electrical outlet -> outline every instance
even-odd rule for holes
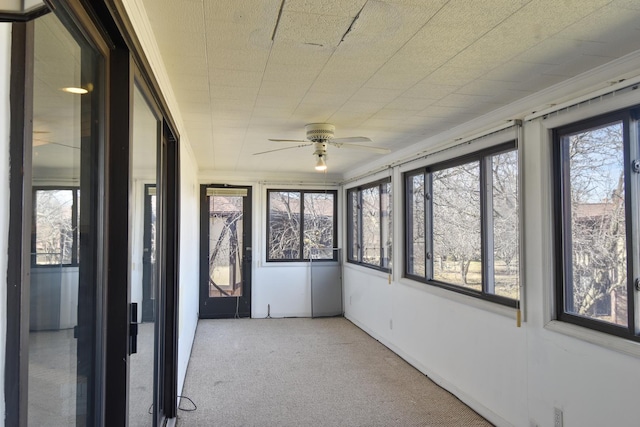
[[[555,409],[554,407],[554,427],[563,427],[563,413],[561,409],[556,407]]]

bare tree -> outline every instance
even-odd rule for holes
[[[269,228],[269,259],[299,259],[302,251],[303,258],[308,260],[311,256],[322,259],[329,259],[333,257],[333,231],[334,193],[316,192],[303,192],[271,191],[270,195]],[[304,212],[302,212],[302,194],[304,198]]]
[[[451,282],[456,280],[446,274],[447,266],[451,263],[457,264],[461,280],[457,284],[468,285],[468,273],[471,262],[481,260],[480,210],[480,169],[478,161],[433,172],[433,190],[433,256],[439,263],[434,268],[434,278]]]
[[[626,298],[627,265],[626,250],[624,169],[622,125],[618,123],[568,136],[563,141],[565,156],[569,162],[571,229],[570,239],[571,243],[573,276],[570,289],[567,309],[581,315],[601,318],[617,323],[626,324],[626,306],[612,304],[619,297]]]
[[[58,264],[71,264],[73,257],[73,240],[74,232],[72,220],[73,200],[73,190],[63,189],[46,190],[36,190],[35,205],[35,246],[33,250],[36,255],[36,263],[41,265]]]

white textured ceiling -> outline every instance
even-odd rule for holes
[[[142,0],[184,119],[186,131],[201,170],[229,171],[308,172],[313,166],[312,147],[298,148],[257,156],[252,153],[287,147],[287,143],[271,142],[267,138],[305,139],[304,124],[327,121],[336,125],[336,137],[369,136],[375,146],[399,150],[629,53],[640,49],[640,0],[223,0]],[[342,174],[377,158],[377,154],[330,147],[328,163],[331,173]]]

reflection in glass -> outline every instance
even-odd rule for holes
[[[570,160],[569,171],[570,203],[571,219],[570,240],[572,273],[565,290],[566,312],[623,326],[628,324],[627,309],[627,273],[626,220],[624,176],[623,125],[618,122],[563,137],[561,141],[566,158]]]
[[[30,298],[28,389],[28,425],[93,425],[95,413],[96,373],[96,295],[98,291],[95,260],[98,235],[96,169],[85,165],[98,165],[98,140],[93,123],[97,123],[98,83],[96,79],[98,57],[82,38],[69,32],[54,13],[36,19],[34,27],[34,74],[32,174],[33,194],[32,265],[29,284]],[[64,87],[86,88],[85,94],[75,94],[63,91]],[[81,190],[84,198],[78,198]]]
[[[131,224],[131,285],[130,292],[131,302],[136,305],[135,320],[138,324],[137,352],[130,356],[129,395],[129,426],[153,426],[154,400],[154,370],[156,366],[156,337],[155,330],[158,283],[156,269],[156,231],[157,219],[156,158],[158,139],[158,121],[136,84],[134,91],[133,106],[132,173],[130,186],[132,193],[130,198],[133,212]]]
[[[481,240],[480,174],[479,162],[474,162],[433,172],[433,245],[434,279],[440,281],[482,291]]]

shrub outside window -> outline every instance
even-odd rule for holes
[[[371,183],[348,190],[347,196],[348,204],[347,209],[348,225],[348,262],[364,265],[386,271],[390,271],[391,264],[392,218],[391,191],[391,180],[388,178],[381,181]]]
[[[284,190],[267,190],[268,206],[267,261],[305,261],[310,259],[329,260],[337,259],[334,250],[337,230],[336,221],[336,191]]]
[[[518,156],[515,143],[511,142],[460,158],[405,173],[405,207],[406,217],[405,276],[409,278],[488,300],[515,307],[519,296]]]
[[[556,247],[556,317],[560,320],[640,341],[636,328],[633,280],[638,277],[637,264],[629,261],[639,256],[633,253],[638,237],[637,205],[638,173],[632,170],[633,160],[638,158],[638,140],[632,141],[632,135],[637,135],[638,125],[632,110],[625,110],[562,127],[554,130]],[[630,132],[633,126],[637,132]]]

